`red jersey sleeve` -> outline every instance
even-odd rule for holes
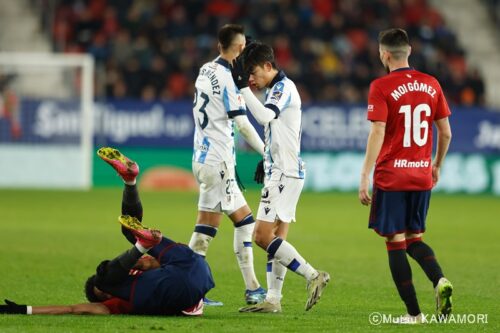
[[[370,89],[368,99],[367,119],[373,121],[378,121],[387,122],[388,108],[386,100],[381,90],[375,82],[370,85]]]
[[[111,314],[128,314],[132,312],[132,304],[129,302],[119,298],[115,297],[110,299],[103,302],[101,303],[104,305],[108,308]]]
[[[434,120],[438,120],[444,118],[445,118],[451,115],[451,112],[449,108],[448,104],[440,86],[439,87],[439,92],[437,104],[437,109],[435,115]]]

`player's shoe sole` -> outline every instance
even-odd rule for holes
[[[119,223],[124,227],[129,230],[134,231],[145,230],[149,230],[150,228],[144,225],[135,217],[134,217],[127,215],[122,215],[118,217],[118,219]]]
[[[307,311],[311,309],[317,302],[319,300],[324,289],[327,285],[330,280],[330,275],[327,273],[322,271],[318,271],[318,276],[312,280],[308,281],[307,286],[308,297],[306,302],[305,309]]]
[[[438,283],[435,289],[436,299],[436,309],[437,315],[441,315],[448,316],[452,311],[452,299],[453,287],[450,281],[445,278],[441,278]]]
[[[281,305],[280,303],[274,304],[273,304],[266,301],[263,302],[258,304],[252,305],[245,307],[240,308],[238,312],[245,313],[280,313],[282,312]]]
[[[264,302],[267,292],[265,288],[259,287],[258,289],[254,290],[246,290],[245,293],[245,300],[248,305],[252,305]]]
[[[136,162],[129,159],[118,150],[113,148],[108,147],[104,147],[97,150],[97,155],[103,160],[112,166],[123,180],[127,182],[135,180],[139,172],[139,168]]]
[[[145,248],[151,248],[160,243],[162,239],[162,235],[159,230],[151,229],[141,224],[137,218],[126,215],[121,215],[118,219],[119,223],[124,227],[132,232],[138,242]]]

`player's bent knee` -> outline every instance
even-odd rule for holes
[[[406,239],[418,238],[422,238],[423,233],[406,233],[405,235]]]
[[[396,234],[388,236],[386,236],[386,241],[389,242],[398,242],[405,241],[405,234],[403,233],[399,233],[401,234]]]
[[[272,224],[258,221],[258,222],[255,229],[254,230],[254,240],[256,244],[260,247],[264,249],[267,249],[267,247],[276,236],[275,235],[273,231],[273,227]]]
[[[212,212],[199,210],[196,223],[197,224],[207,225],[215,227],[219,227],[221,219],[222,219],[222,214],[217,212]]]
[[[232,222],[236,224],[245,218],[252,213],[248,205],[244,205],[228,215]]]

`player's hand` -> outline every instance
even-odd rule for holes
[[[21,305],[6,299],[5,300],[5,305],[0,305],[0,314],[27,314],[27,305]]]
[[[372,201],[369,191],[369,187],[370,183],[369,178],[368,176],[361,178],[358,195],[361,204],[365,205],[370,205]]]
[[[435,165],[433,165],[432,168],[432,172],[433,188],[438,183],[440,175],[440,167],[438,167]]]
[[[258,162],[254,175],[254,179],[256,183],[261,184],[263,184],[265,175],[264,166],[264,161],[262,160]]]
[[[230,67],[231,67],[231,73],[234,81],[237,88],[241,90],[242,89],[248,87],[248,83],[250,75],[244,71],[244,61],[242,56],[240,56],[233,60],[233,62]]]
[[[133,269],[145,271],[153,269],[158,268],[161,266],[157,260],[153,257],[148,255],[145,255],[138,260],[134,266]]]

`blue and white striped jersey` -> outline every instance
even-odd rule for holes
[[[271,83],[271,87],[267,92],[265,104],[264,106],[274,111],[277,116],[264,127],[265,139],[264,166],[267,175],[269,176],[276,170],[283,172],[287,177],[299,178],[303,179],[305,176],[304,164],[300,157],[301,125],[301,118],[302,116],[300,96],[294,82],[287,78],[283,71],[279,71]]]
[[[246,107],[243,98],[234,83],[229,66],[227,61],[219,57],[211,62],[204,64],[201,68],[195,84],[195,92],[193,106],[193,115],[195,124],[193,161],[210,165],[216,165],[224,162],[235,165],[235,156],[233,122],[232,118],[238,115],[242,115],[246,113]]]

